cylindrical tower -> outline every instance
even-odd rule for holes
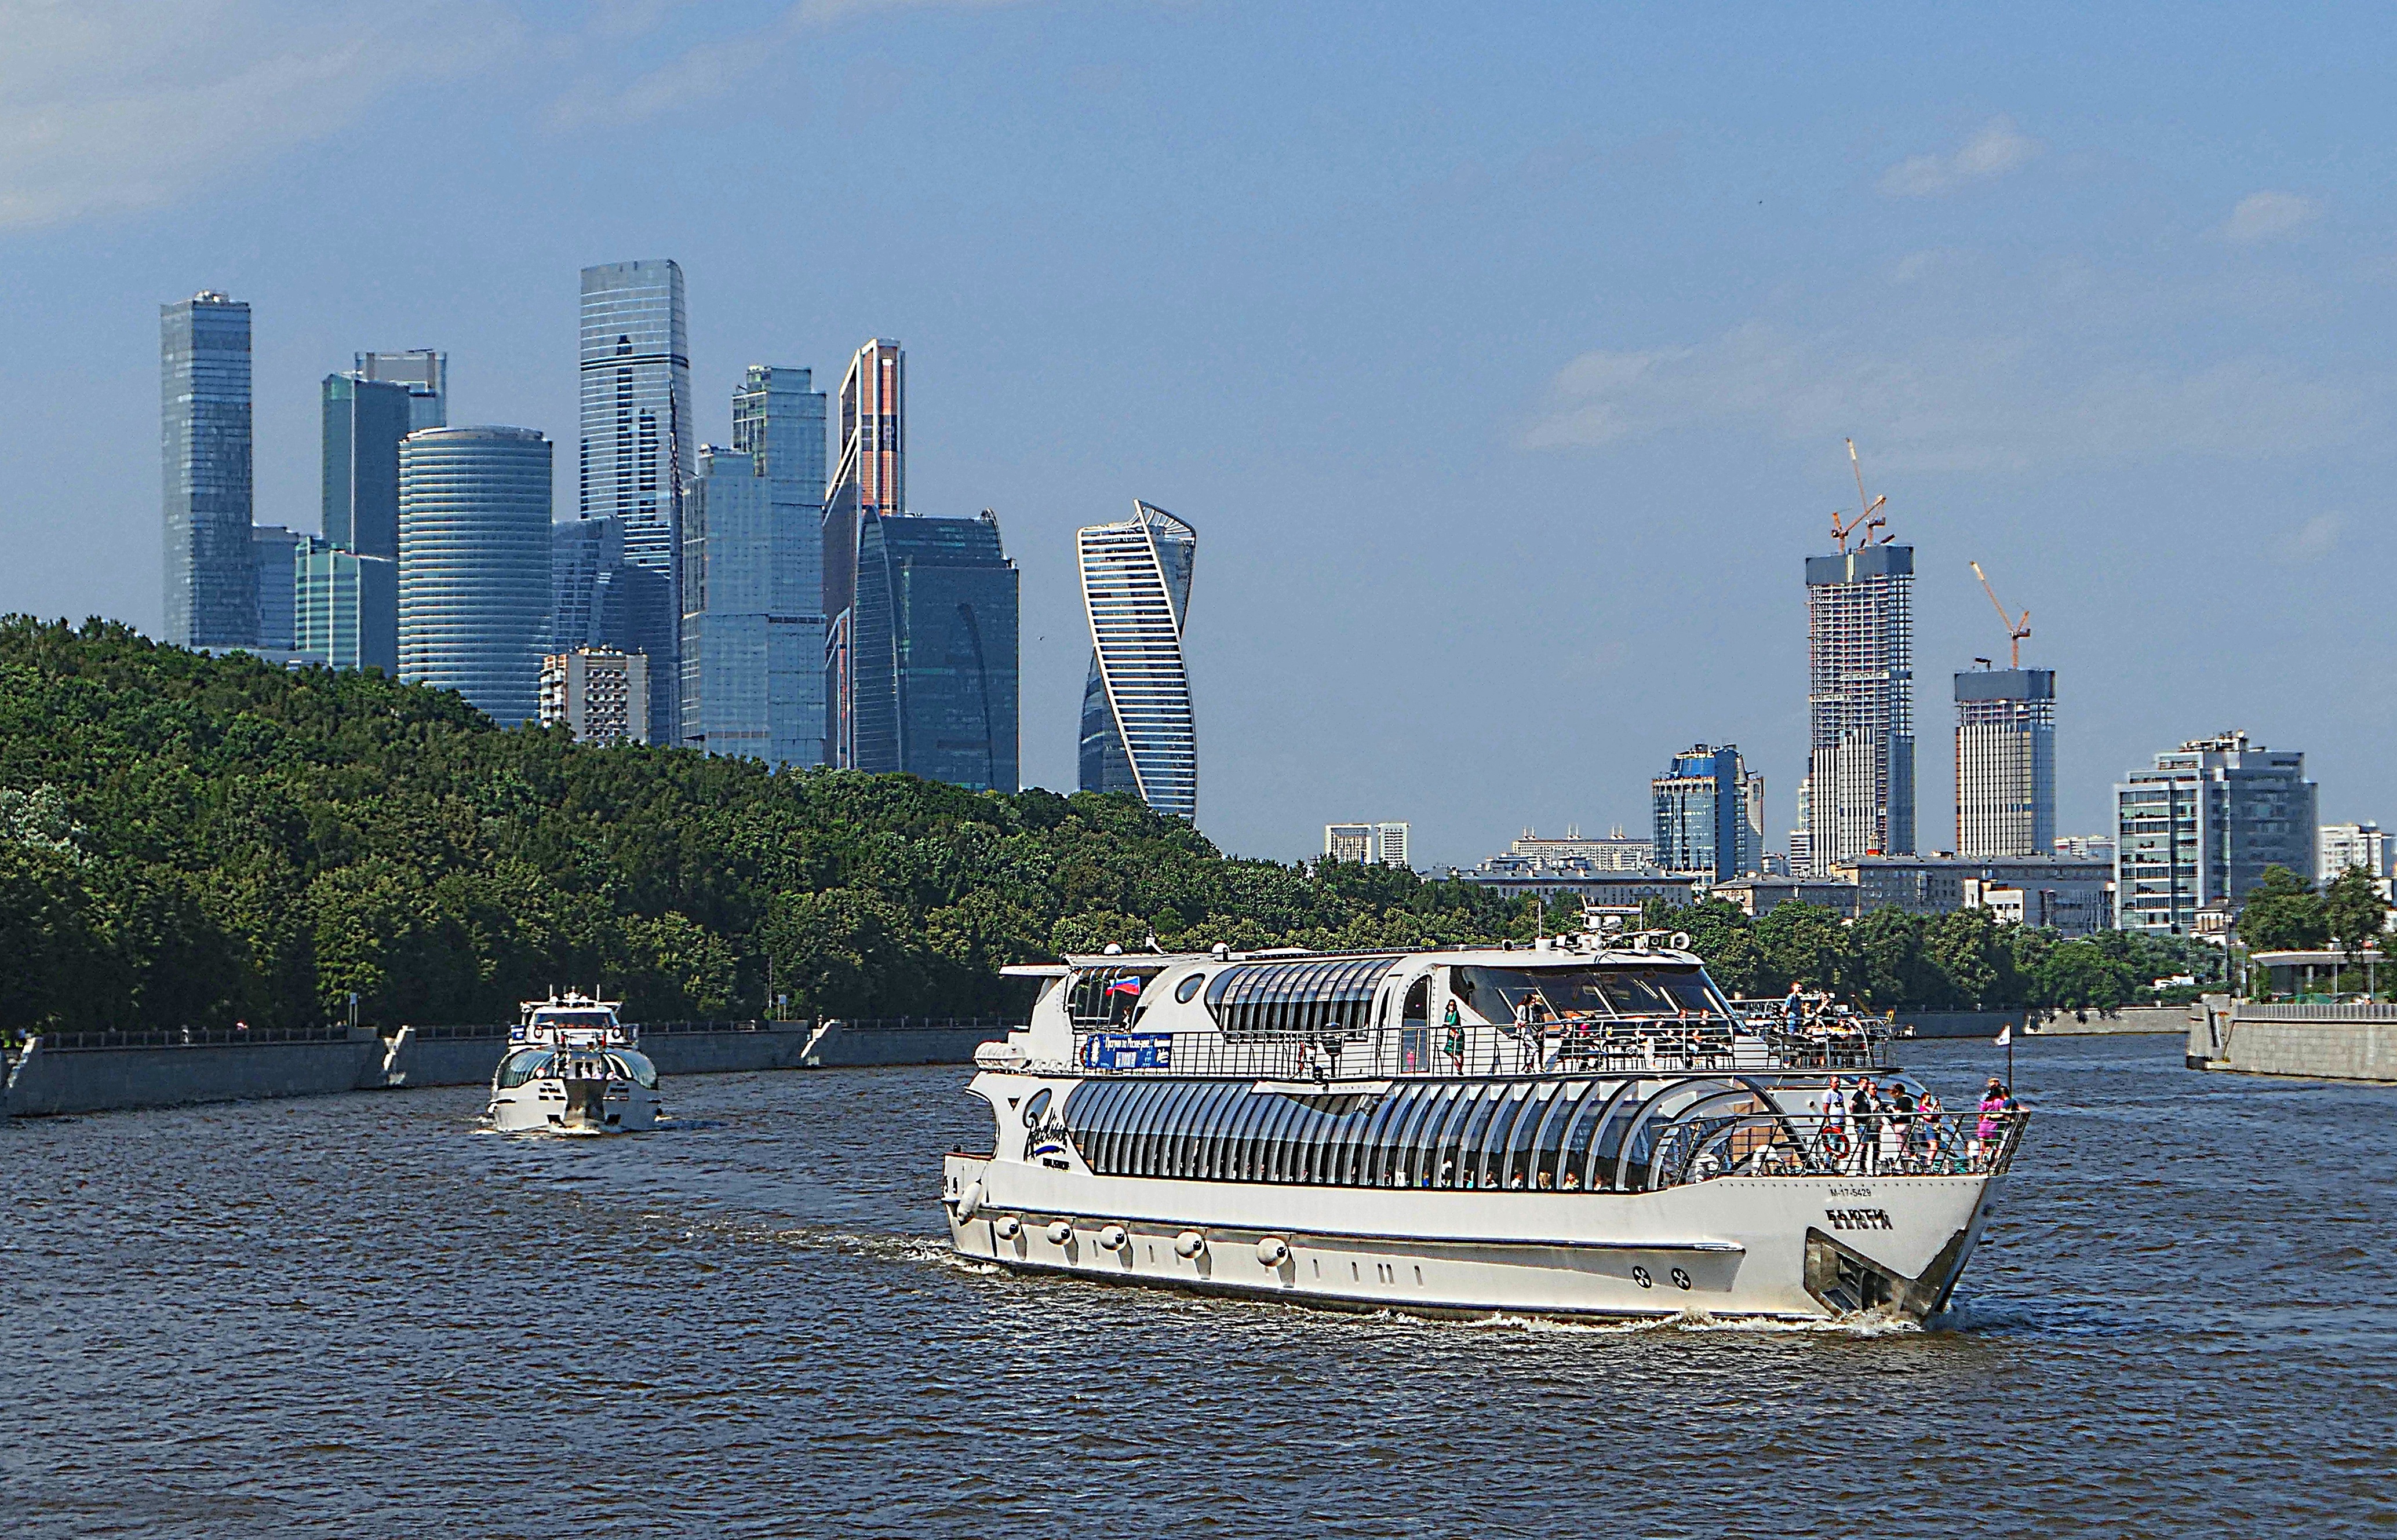
[[[399,669],[402,679],[457,690],[504,727],[534,718],[549,618],[553,447],[538,430],[500,426],[425,429],[408,435],[400,447],[399,591]]]

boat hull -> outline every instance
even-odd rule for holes
[[[2000,1178],[1986,1175],[1724,1177],[1647,1194],[1414,1190],[1109,1177],[956,1154],[945,1160],[944,1196],[953,1246],[962,1254],[1028,1271],[1341,1306],[1431,1313],[1652,1319],[1686,1314],[1818,1321],[1861,1315],[1918,1321],[1944,1306],[1994,1207]]]
[[[599,1134],[647,1131],[654,1127],[662,1105],[658,1091],[629,1080],[576,1080],[535,1079],[492,1093],[488,1110],[496,1132]]]

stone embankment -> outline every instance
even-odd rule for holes
[[[2335,1004],[2231,1001],[2227,996],[2209,996],[2191,1011],[2186,1058],[2190,1068],[2290,1077],[2397,1082],[2397,1005],[2374,1003]]]
[[[332,1028],[285,1033],[235,1031],[68,1035],[33,1039],[0,1076],[0,1116],[43,1116],[371,1090],[486,1084],[506,1047],[508,1026],[405,1027],[388,1040],[369,1030]],[[665,1078],[782,1069],[971,1063],[977,1045],[1004,1036],[1009,1024],[1000,1019],[903,1019],[861,1022],[666,1024],[644,1028],[641,1047]]]
[[[2195,1006],[2137,1006],[2108,1011],[2046,1011],[2028,1028],[2032,1035],[2049,1037],[2110,1035],[2179,1035],[2188,1032]]]

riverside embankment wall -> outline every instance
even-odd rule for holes
[[[2193,1011],[2188,1038],[2187,1062],[2193,1068],[2289,1077],[2397,1082],[2397,1004],[2308,1004],[2234,1002],[2215,995]]]
[[[2179,1035],[2189,1030],[2194,1007],[2188,1006],[2123,1007],[2112,1011],[2049,1011],[2032,1024],[2029,1030],[2037,1036],[2153,1035]]]
[[[484,1084],[505,1050],[508,1028],[496,1026],[406,1028],[388,1041],[368,1031],[318,1034],[294,1042],[220,1035],[193,1041],[71,1039],[62,1044],[35,1039],[0,1084],[0,1115],[42,1116],[373,1090]],[[900,1020],[884,1022],[754,1023],[648,1028],[640,1046],[665,1078],[783,1069],[970,1063],[979,1043],[1003,1038],[1009,1027],[1003,1020]]]

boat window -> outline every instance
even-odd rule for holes
[[[1574,1187],[1586,1188],[1592,1185],[1591,1159],[1592,1137],[1607,1108],[1623,1089],[1621,1085],[1600,1083],[1575,1111],[1566,1133],[1560,1161],[1560,1185],[1566,1181],[1562,1172],[1575,1172]]]
[[[1396,1124],[1396,1131],[1383,1155],[1386,1171],[1403,1166],[1412,1179],[1406,1185],[1432,1186],[1438,1172],[1436,1143],[1428,1152],[1425,1146],[1432,1142],[1453,1107],[1471,1094],[1469,1087],[1452,1083],[1427,1086],[1402,1123]]]
[[[1502,1024],[1529,1019],[1676,1015],[1681,1012],[1721,1013],[1703,973],[1699,969],[1654,967],[1535,970],[1473,967],[1457,969],[1453,991],[1486,1021]]]
[[[1353,1032],[1366,1028],[1378,986],[1396,964],[1395,957],[1244,964],[1222,968],[1204,982],[1206,1006],[1226,1038],[1235,1038],[1288,1031],[1323,1031],[1335,1020],[1343,1031]]]
[[[1220,1167],[1224,1137],[1232,1108],[1246,1091],[1238,1085],[1216,1084],[1202,1104],[1194,1131],[1194,1146],[1191,1158],[1193,1173],[1202,1179],[1219,1179],[1222,1174]]]
[[[1465,1086],[1457,1096],[1443,1103],[1426,1121],[1420,1147],[1408,1153],[1420,1163],[1425,1179],[1420,1185],[1453,1187],[1459,1185],[1458,1150],[1464,1129],[1479,1108],[1484,1095],[1493,1088],[1485,1083],[1472,1083]]]
[[[621,1076],[645,1088],[654,1090],[658,1084],[659,1077],[652,1062],[639,1052],[624,1049],[610,1050],[609,1057],[611,1065]]]
[[[1544,1080],[1529,1097],[1522,1100],[1508,1129],[1503,1158],[1499,1163],[1499,1182],[1503,1187],[1530,1189],[1535,1185],[1532,1171],[1533,1141],[1561,1088],[1560,1082]]]
[[[1182,980],[1175,987],[1172,998],[1179,1003],[1187,1003],[1195,997],[1205,982],[1205,974],[1192,973]]]
[[[1089,968],[1078,971],[1073,976],[1068,998],[1069,1015],[1076,1025],[1087,1028],[1106,1028],[1123,1024],[1132,1018],[1147,981],[1161,972],[1167,964],[1150,962]]]
[[[1482,1186],[1504,1188],[1514,1175],[1507,1167],[1511,1134],[1533,1105],[1534,1084],[1519,1082],[1512,1086],[1484,1133],[1482,1158],[1477,1162]]]
[[[1589,1099],[1596,1081],[1571,1082],[1551,1102],[1531,1145],[1533,1167],[1531,1185],[1535,1189],[1562,1189],[1566,1169],[1561,1160],[1563,1140],[1584,1103]]]
[[[495,1076],[495,1086],[499,1089],[512,1089],[540,1076],[546,1070],[553,1056],[549,1050],[529,1049],[513,1052],[503,1061]]]
[[[1187,1082],[1173,1086],[1159,1109],[1143,1161],[1143,1174],[1164,1177],[1177,1176],[1176,1159],[1180,1132],[1191,1107],[1206,1089],[1204,1082]]]
[[[554,1027],[583,1029],[603,1029],[617,1024],[611,1011],[596,1010],[537,1010],[532,1013],[530,1024]]]

